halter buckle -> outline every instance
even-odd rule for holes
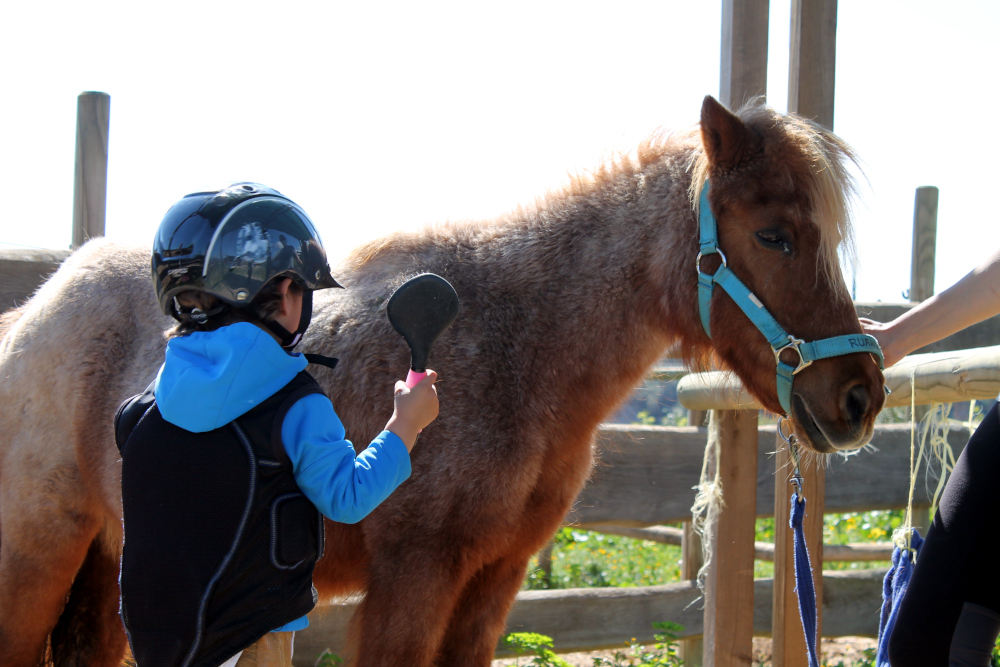
[[[799,372],[812,364],[814,360],[805,360],[799,348],[804,344],[804,340],[798,339],[791,335],[788,335],[789,343],[786,344],[779,348],[773,348],[776,364],[781,363],[780,356],[781,352],[790,348],[794,350],[798,356],[799,359],[797,367],[792,371],[792,375],[798,374]]]
[[[700,263],[702,259],[706,254],[702,252],[699,252],[696,258],[696,272],[699,276],[704,274],[700,267]],[[710,254],[718,254],[722,261],[722,266],[727,266],[727,259],[724,253],[717,247],[713,253],[707,253]]]

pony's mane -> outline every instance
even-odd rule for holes
[[[397,249],[438,232],[449,234],[458,229],[473,228],[479,233],[502,233],[505,227],[536,216],[540,212],[558,207],[568,199],[587,197],[603,190],[619,180],[640,177],[648,166],[661,162],[666,155],[676,155],[682,166],[692,161],[690,154],[702,151],[699,131],[697,125],[682,131],[656,130],[631,151],[619,151],[606,158],[595,168],[568,174],[569,180],[564,186],[553,188],[531,201],[519,203],[509,211],[489,220],[451,220],[430,224],[415,232],[398,232],[373,240],[354,249],[346,261],[348,266],[355,270],[373,261],[391,248]]]
[[[618,179],[632,177],[643,173],[649,166],[661,162],[666,155],[681,156],[683,160],[691,162],[690,154],[702,152],[698,125],[679,131],[663,129],[656,130],[642,141],[633,152],[618,152],[605,160],[595,169],[571,175],[569,184],[558,190],[550,191],[540,202],[545,203],[571,196],[586,195],[602,189]]]
[[[836,135],[814,122],[794,114],[782,114],[765,105],[762,96],[748,101],[737,113],[748,127],[776,130],[803,156],[810,167],[811,176],[805,179],[806,193],[812,205],[814,215],[813,220],[820,229],[824,245],[828,273],[839,275],[839,256],[843,257],[849,265],[853,265],[857,258],[851,202],[857,192],[857,183],[850,170],[852,163],[860,172],[860,165],[854,151]],[[693,153],[689,168],[692,174],[689,196],[696,212],[704,184],[708,178],[710,169],[704,149]]]
[[[857,192],[857,185],[849,166],[861,167],[853,150],[836,135],[810,120],[791,114],[782,114],[766,106],[762,97],[749,100],[737,113],[746,125],[771,134],[780,134],[785,143],[802,155],[811,172],[803,180],[813,212],[813,220],[819,227],[825,253],[820,269],[831,278],[840,276],[840,256],[851,266],[856,260],[851,200]],[[689,195],[694,215],[698,215],[698,203],[710,170],[707,156],[702,145],[700,124],[673,131],[662,129],[654,131],[632,152],[618,152],[593,169],[569,175],[569,183],[563,187],[550,190],[530,203],[522,203],[509,212],[489,221],[497,234],[506,223],[522,220],[570,198],[592,195],[618,180],[642,176],[647,167],[661,162],[669,155],[678,157],[691,177]],[[355,268],[365,265],[391,247],[411,241],[433,229],[443,230],[472,225],[484,232],[484,223],[465,220],[444,222],[430,225],[419,234],[399,232],[363,245],[354,251],[349,261]]]

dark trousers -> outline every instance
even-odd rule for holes
[[[890,641],[889,652],[892,667],[943,667],[949,664],[949,651],[958,620],[967,602],[1000,613],[1000,415],[997,404],[989,411],[960,456],[943,492],[936,515],[922,547]]]

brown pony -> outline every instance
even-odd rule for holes
[[[807,340],[861,331],[838,267],[836,251],[849,232],[845,209],[849,150],[833,135],[806,121],[753,104],[735,114],[706,97],[699,131],[652,137],[631,157],[622,157],[533,205],[492,222],[450,224],[386,238],[359,249],[335,274],[349,289],[321,294],[303,349],[339,357],[338,368],[316,370],[355,443],[368,443],[390,416],[392,383],[405,374],[408,352],[385,318],[385,301],[395,287],[417,272],[430,271],[445,276],[461,295],[461,316],[438,342],[431,361],[440,376],[441,413],[414,448],[412,477],[359,525],[328,524],[328,550],[314,577],[323,598],[364,591],[352,630],[356,663],[368,667],[488,666],[530,558],[556,530],[591,472],[594,431],[671,345],[696,364],[710,360],[732,369],[769,410],[778,411],[773,353],[757,331],[722,290],[715,290],[710,341],[699,322],[696,294],[697,196],[706,177],[728,264],[790,333]],[[34,665],[49,652],[55,665],[113,665],[122,659],[126,643],[117,614],[117,565],[122,538],[118,454],[113,442],[112,418],[119,402],[147,386],[161,362],[169,320],[157,308],[150,284],[148,251],[99,240],[80,248],[23,308],[0,321],[0,665]],[[820,452],[865,445],[883,400],[881,373],[868,354],[818,361],[796,377],[792,421],[802,441]]]

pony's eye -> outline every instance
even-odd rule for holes
[[[763,230],[756,233],[757,240],[765,249],[781,251],[785,254],[791,254],[792,250],[790,244],[780,232],[772,230]]]

